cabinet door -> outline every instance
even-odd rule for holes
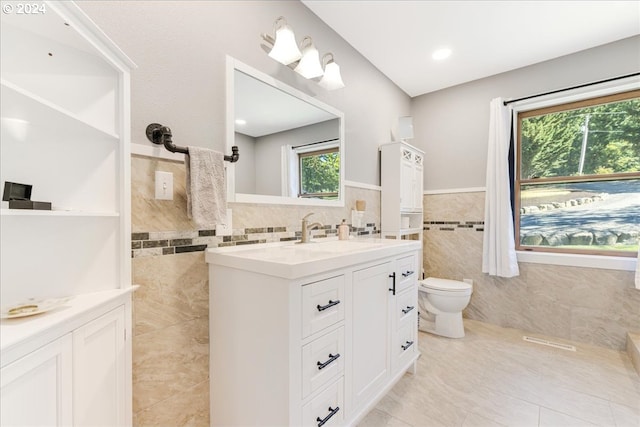
[[[73,331],[74,365],[74,408],[73,412],[74,424],[80,426],[121,426],[126,424],[125,413],[125,335],[124,306],[121,306]]]
[[[354,406],[357,407],[364,403],[384,385],[388,378],[390,366],[388,346],[389,340],[389,312],[391,280],[389,276],[392,271],[391,262],[386,262],[366,269],[355,271],[353,275],[352,322],[352,374],[352,394]]]
[[[0,426],[67,426],[72,424],[72,339],[70,333],[48,344],[10,364],[0,370]]]
[[[400,209],[414,209],[415,200],[414,191],[415,187],[415,178],[414,173],[415,169],[411,159],[406,160],[404,156],[401,162],[400,193]],[[406,153],[412,154],[408,151],[403,149],[403,154]]]

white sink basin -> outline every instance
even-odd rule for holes
[[[345,266],[377,259],[408,250],[420,249],[419,241],[368,239],[332,240],[307,243],[272,243],[214,248],[207,250],[206,261],[211,264],[253,271],[285,278],[295,278],[340,268]]]
[[[302,244],[294,244],[295,248],[313,251],[321,251],[339,254],[362,251],[382,247],[384,244],[380,242],[371,242],[364,240],[355,240],[347,240],[339,241],[341,240],[324,241]]]

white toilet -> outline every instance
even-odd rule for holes
[[[451,338],[461,338],[465,335],[463,326],[462,311],[469,303],[472,292],[472,285],[468,283],[454,280],[429,277],[419,282],[419,299],[420,313],[419,330]]]

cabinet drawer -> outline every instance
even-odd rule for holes
[[[335,426],[342,425],[344,421],[344,397],[343,376],[340,379],[331,385],[325,390],[320,393],[302,408],[302,417],[303,415],[302,425],[307,426],[319,427],[326,426]]]
[[[417,291],[415,287],[411,287],[397,296],[396,303],[396,324],[399,329],[402,326],[406,323],[411,323],[411,319],[415,319],[414,315],[417,311]]]
[[[412,286],[416,281],[418,276],[416,259],[416,255],[410,255],[405,257],[398,259],[397,264],[397,274],[399,275],[397,279],[396,292],[398,293]]]
[[[305,398],[326,384],[332,379],[340,375],[344,370],[344,326],[328,334],[322,336],[316,339],[302,348],[302,366],[303,398]]]
[[[313,334],[344,319],[344,275],[335,277],[312,283],[303,286],[302,293],[302,334],[303,338]]]
[[[392,371],[409,361],[417,351],[416,326],[416,317],[415,310],[413,310],[408,321],[402,324],[395,335],[392,345]]]

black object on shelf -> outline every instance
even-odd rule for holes
[[[9,209],[49,210],[51,210],[51,202],[30,201],[32,190],[32,185],[5,181],[5,182],[2,200],[9,202]]]
[[[147,138],[153,143],[159,145],[163,145],[169,151],[175,153],[189,154],[188,148],[176,146],[172,141],[172,134],[170,128],[156,123],[152,123],[147,126],[146,131]],[[232,155],[225,155],[223,160],[231,162],[237,162],[239,159],[239,152],[237,146],[232,146]]]

